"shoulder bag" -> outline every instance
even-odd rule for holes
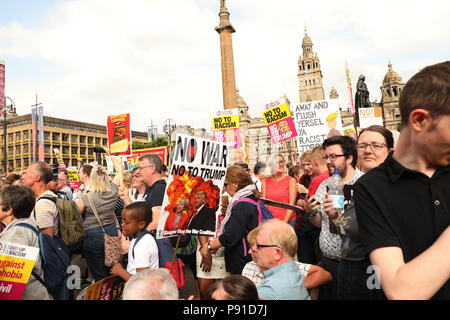
[[[114,213],[113,214],[115,221],[117,231],[118,235],[116,236],[109,236],[105,231],[100,220],[98,213],[92,199],[91,193],[88,193],[88,197],[89,203],[94,214],[97,219],[104,234],[105,261],[105,266],[110,267],[119,262],[122,256],[121,249],[121,237],[120,230],[117,219]]]

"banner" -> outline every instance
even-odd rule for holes
[[[296,128],[298,133],[297,140],[298,151],[300,155],[305,151],[309,149],[322,144],[324,140],[334,135],[342,135],[342,123],[337,99],[332,99],[328,100],[324,100],[301,103],[295,107],[294,119]]]
[[[158,128],[156,127],[149,126],[148,129],[148,141],[150,142],[156,139],[158,132]]]
[[[64,163],[58,148],[54,148],[53,150],[56,156],[58,164],[59,164],[59,167],[61,171],[65,171],[66,169],[66,167]]]
[[[4,62],[0,60],[0,115],[2,115],[5,107],[5,64]]]
[[[123,114],[119,115],[108,116],[107,121],[107,128],[108,142],[109,154],[113,156],[124,155],[131,155],[132,151],[131,138],[130,114]]]
[[[350,74],[347,62],[345,62],[345,68],[347,84],[349,95],[350,106],[351,106],[352,115],[355,115],[355,108],[353,100],[352,89]]]
[[[136,150],[132,152],[132,155],[126,157],[127,160],[128,170],[133,170],[136,165],[137,167],[139,157],[143,155],[144,154],[151,153],[155,153],[159,155],[162,160],[163,164],[167,165],[167,159],[169,148],[168,146],[164,147],[150,148]]]
[[[96,282],[88,287],[82,290],[77,297],[77,300],[121,300],[125,283],[123,279],[118,276],[111,276]]]
[[[35,106],[31,108],[32,124],[32,146],[33,162],[37,161],[36,147],[37,145],[37,110]]]
[[[0,241],[0,300],[20,300],[24,292],[39,252],[39,248],[32,247],[18,244],[3,242]]]
[[[238,108],[218,111],[212,119],[213,140],[219,142],[225,143],[228,147],[233,148],[237,148],[241,147],[241,139],[239,127],[239,117]]]
[[[68,179],[70,184],[70,188],[72,189],[76,189],[80,188],[80,184],[78,175],[78,171],[76,167],[68,167],[67,169]]]
[[[37,112],[39,131],[39,143],[38,160],[40,161],[44,161],[45,159],[44,137],[44,130],[43,113],[43,109],[42,105],[41,105],[37,107]]]
[[[368,127],[372,125],[378,125],[383,126],[382,110],[381,107],[373,107],[369,108],[359,108],[358,111],[359,111],[360,129],[363,129]]]
[[[263,117],[267,126],[273,145],[278,143],[297,136],[297,132],[292,118],[290,112],[289,107],[286,101],[286,98],[283,97],[265,106],[267,111],[263,112]]]
[[[227,166],[229,161],[228,148],[224,143],[178,134],[176,140],[173,162],[169,171],[169,176],[157,229],[157,238],[175,236],[179,234],[197,234],[211,236],[215,236],[217,225],[217,213],[220,202],[221,191],[224,184]],[[200,207],[195,198],[206,198],[206,203]]]

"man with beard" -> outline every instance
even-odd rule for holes
[[[323,206],[324,200],[328,197],[327,190],[328,178],[319,185],[314,197],[307,200],[305,206],[309,215],[309,220],[312,224],[321,229],[319,240],[320,249],[322,252],[322,261],[326,270],[331,273],[333,278],[331,284],[331,299],[336,299],[337,271],[340,262],[341,254],[341,238],[338,231],[335,227],[329,220]],[[324,158],[326,158],[328,170],[331,176],[335,168],[338,169],[342,184],[352,185],[364,174],[356,168],[357,154],[356,141],[352,138],[348,136],[334,136],[324,141],[322,146],[326,152]]]

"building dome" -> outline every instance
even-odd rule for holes
[[[306,33],[305,31],[305,35],[302,42],[302,46],[308,45],[312,45],[313,44],[311,39]]]
[[[389,69],[384,78],[383,83],[383,84],[396,83],[402,83],[402,79],[392,68],[392,64],[390,63],[389,62],[388,67]]]
[[[336,89],[333,86],[330,92],[330,99],[337,99],[339,96]]]

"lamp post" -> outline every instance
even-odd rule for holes
[[[3,119],[4,131],[4,173],[7,173],[7,123],[8,125],[7,118],[7,113],[11,113],[10,114],[15,116],[16,114],[16,109],[14,101],[10,98],[6,96],[5,97],[5,104],[4,102],[5,107],[3,111],[4,121]],[[6,103],[6,98],[7,99],[11,102],[8,106]]]
[[[164,132],[168,133],[169,150],[170,150],[169,161],[170,163],[170,155],[172,154],[171,149],[171,136],[172,132],[176,127],[175,121],[174,120],[169,118],[165,120],[163,128]],[[169,166],[170,168],[170,164],[169,162]]]

